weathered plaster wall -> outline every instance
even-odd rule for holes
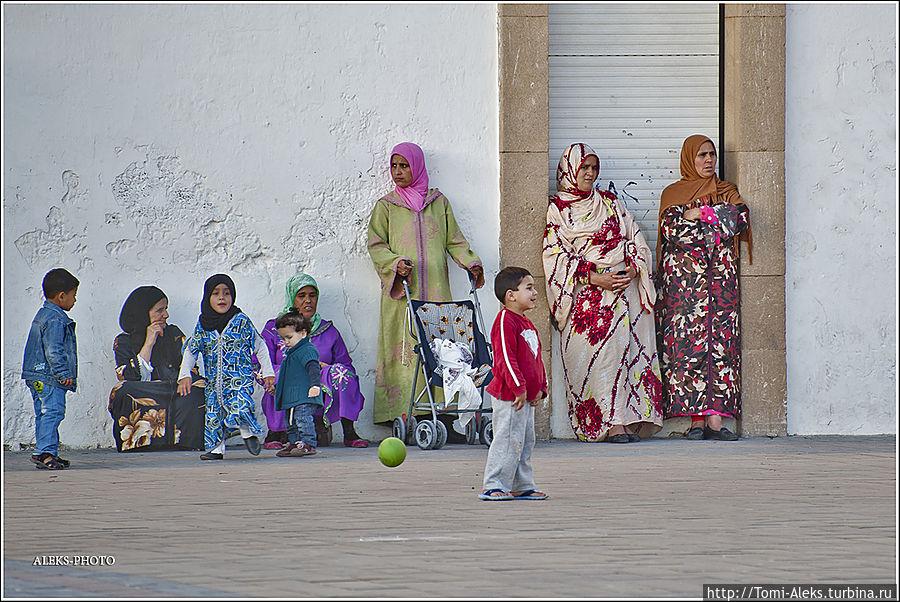
[[[3,340],[3,440],[14,449],[34,441],[31,400],[19,377],[27,328],[41,301],[40,280],[49,268],[65,266],[82,281],[73,315],[78,324],[80,390],[69,398],[61,443],[74,447],[113,446],[106,401],[114,379],[112,349],[122,302],[136,285],[157,284],[169,295],[170,321],[189,333],[195,324],[204,279],[216,272],[229,272],[237,284],[237,301],[259,328],[282,307],[284,281],[299,270],[315,274],[321,287],[320,311],[339,327],[351,351],[368,401],[357,428],[364,437],[381,438],[389,432],[371,424],[379,287],[365,247],[368,216],[374,201],[391,187],[386,167],[391,146],[408,139],[424,146],[431,180],[452,201],[456,216],[492,279],[498,265],[498,175],[497,26],[496,5],[300,5],[12,5],[4,7]],[[452,266],[455,294],[464,297],[467,291],[463,273]],[[482,293],[486,321],[493,321],[497,305]]]
[[[786,16],[786,317],[788,392],[787,421],[789,434],[871,434],[896,432],[897,237],[896,108],[897,7],[893,4],[872,5],[788,4]]]

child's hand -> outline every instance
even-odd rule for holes
[[[517,411],[523,408],[526,400],[526,395],[523,391],[523,393],[517,396],[513,402],[512,408]]]
[[[73,378],[68,378],[60,381],[60,383],[64,386],[71,386],[73,382]]]
[[[275,376],[268,376],[263,378],[263,385],[265,390],[270,393],[274,393],[275,389]]]
[[[308,393],[308,397],[312,398],[313,397],[318,397],[321,391],[321,387],[315,386],[309,389]]]
[[[191,383],[191,377],[185,377],[178,381],[177,393],[181,396],[185,396],[190,393]]]
[[[528,401],[529,405],[533,407],[537,407],[540,403],[541,399],[539,398],[537,399]]]

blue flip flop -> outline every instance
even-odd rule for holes
[[[521,500],[544,500],[548,498],[546,494],[535,489],[531,489],[522,492],[518,495],[512,496],[512,499]],[[531,495],[533,494],[541,494],[539,495]]]
[[[513,496],[503,490],[498,488],[487,490],[477,495],[480,500],[491,501],[505,501],[514,499]],[[496,492],[500,492],[505,495],[500,496],[496,496],[490,495]]]

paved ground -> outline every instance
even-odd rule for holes
[[[35,470],[27,453],[3,453],[3,597],[412,597],[701,597],[703,583],[897,583],[896,437],[753,438],[732,442],[656,439],[628,445],[540,442],[534,453],[536,479],[552,498],[543,502],[478,502],[486,447],[454,444],[433,452],[411,447],[406,462],[393,470],[380,465],[375,449],[324,448],[315,458],[276,458],[270,450],[254,458],[241,447],[229,448],[224,462],[200,462],[196,452],[121,454],[106,450],[67,452],[73,468],[57,472]],[[113,566],[74,567],[75,556],[114,556]],[[33,566],[35,556],[69,556],[70,566]]]

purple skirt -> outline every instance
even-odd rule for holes
[[[357,420],[364,403],[364,398],[360,391],[358,376],[349,368],[343,364],[335,363],[321,369],[320,377],[321,383],[324,393],[324,407],[316,411],[314,415],[320,416],[324,415],[327,423],[332,424],[343,418],[353,421]],[[286,418],[286,411],[275,410],[275,400],[273,394],[265,393],[261,402],[262,407],[270,431],[287,431]]]

